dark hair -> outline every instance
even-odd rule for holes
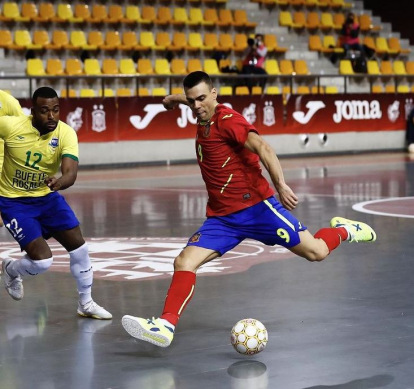
[[[213,88],[212,80],[208,74],[202,71],[194,71],[186,76],[183,82],[183,84],[184,88],[189,89],[194,87],[202,82],[204,82],[208,85],[210,89]]]
[[[41,97],[42,98],[58,98],[58,96],[56,92],[53,88],[47,87],[40,87],[33,93],[32,100],[33,104],[35,104],[37,99],[37,98]]]

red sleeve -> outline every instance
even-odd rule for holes
[[[243,116],[238,113],[233,111],[232,113],[224,113],[220,119],[219,117],[219,127],[221,136],[225,139],[243,146],[247,140],[248,134],[251,130],[257,133],[257,131],[254,126],[247,122]]]

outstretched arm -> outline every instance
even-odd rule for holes
[[[75,183],[77,176],[78,166],[78,162],[69,157],[65,157],[62,159],[61,170],[62,175],[58,178],[54,177],[49,177],[45,179],[45,182],[49,187],[52,191],[55,191],[67,189]]]
[[[188,106],[189,105],[185,95],[183,94],[173,94],[171,95],[167,95],[163,100],[163,104],[166,109],[169,110],[176,108],[179,104],[184,104]]]
[[[266,142],[257,133],[250,131],[244,146],[259,156],[262,163],[270,175],[272,181],[279,195],[280,201],[286,209],[291,210],[295,208],[298,203],[298,198],[289,186],[285,182],[283,172],[279,161],[272,147]]]

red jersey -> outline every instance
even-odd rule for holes
[[[267,180],[263,177],[259,157],[244,146],[250,131],[258,132],[255,128],[245,120],[242,115],[222,104],[218,104],[214,114],[206,125],[198,124],[196,139],[196,152],[202,176],[208,192],[207,216],[220,216],[227,215],[254,205],[271,196],[275,193]]]

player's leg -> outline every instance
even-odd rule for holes
[[[89,254],[88,246],[83,237],[79,226],[66,230],[55,232],[53,233],[53,237],[68,251],[70,258],[70,269],[72,274],[76,281],[79,298],[77,313],[81,316],[94,318],[95,319],[112,319],[112,315],[102,307],[95,303],[92,297],[93,270]]]
[[[166,297],[163,311],[160,318],[146,319],[127,315],[123,317],[122,323],[127,332],[134,337],[141,339],[162,347],[166,347],[170,345],[173,339],[175,328],[184,310],[193,296],[196,282],[196,272],[200,266],[222,255],[233,248],[243,240],[238,231],[229,227],[227,223],[223,223],[223,218],[208,218],[201,228],[190,238],[186,248],[177,257],[174,262],[174,274]]]

